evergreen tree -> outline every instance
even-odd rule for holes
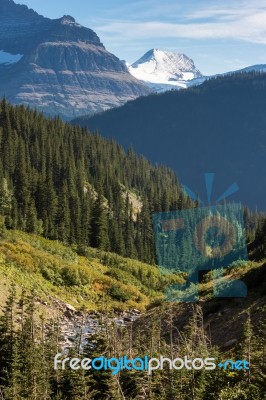
[[[98,192],[97,198],[94,203],[92,214],[92,221],[91,223],[92,229],[90,242],[93,247],[96,247],[102,250],[108,250],[107,219],[107,205],[103,195],[102,195],[101,188]]]

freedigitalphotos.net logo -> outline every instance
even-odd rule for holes
[[[54,370],[64,370],[68,368],[74,370],[78,370],[82,369],[87,371],[92,370],[99,371],[104,371],[111,370],[113,375],[117,375],[121,370],[133,371],[147,371],[147,375],[151,375],[154,370],[162,370],[166,368],[170,370],[180,370],[185,369],[190,371],[193,370],[204,370],[208,371],[218,368],[226,370],[227,369],[235,370],[239,371],[244,370],[249,370],[249,363],[245,360],[239,360],[235,361],[229,360],[217,363],[215,358],[209,357],[203,358],[199,357],[195,358],[191,358],[187,356],[183,357],[184,358],[179,357],[171,359],[162,355],[158,358],[152,358],[148,356],[133,358],[135,359],[128,359],[127,356],[116,358],[117,357],[107,358],[104,356],[97,357],[92,359],[88,358],[75,358],[63,357],[63,354],[59,353],[54,357]]]
[[[166,290],[166,301],[195,302],[199,299],[198,293],[199,271],[213,270],[213,287],[215,297],[246,297],[247,293],[246,285],[241,280],[231,280],[224,277],[224,270],[238,260],[248,261],[242,204],[238,203],[230,203],[218,204],[238,190],[238,186],[234,183],[216,200],[216,205],[210,205],[214,178],[214,173],[205,173],[208,207],[203,202],[192,190],[185,186],[184,191],[191,198],[199,203],[200,207],[175,211],[157,213],[153,215],[153,223],[158,264],[162,273],[186,272],[188,276],[186,285],[173,285]]]

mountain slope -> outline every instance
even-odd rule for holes
[[[68,244],[76,243],[80,246],[86,245],[112,251],[131,258],[141,259],[153,264],[155,258],[151,214],[152,209],[159,211],[173,207],[191,204],[181,192],[176,175],[169,168],[154,166],[146,159],[136,155],[132,150],[126,153],[122,147],[97,135],[93,135],[89,132],[62,122],[59,118],[52,120],[35,111],[28,110],[21,106],[12,106],[4,100],[0,103],[0,225],[2,215],[8,228],[43,234],[47,238],[59,240]]]
[[[193,61],[185,55],[177,53],[165,51],[158,49],[149,50],[143,57],[128,67],[129,72],[138,79],[145,82],[150,87],[158,92],[171,89],[185,88],[193,84],[200,83],[203,77],[199,70],[195,66]]]
[[[266,72],[266,64],[257,64],[255,65],[249,66],[236,71],[232,71],[227,73],[228,74],[241,73],[258,72]]]
[[[118,109],[109,111],[95,117],[78,119],[74,122],[88,127],[93,130],[99,130],[104,136],[114,138],[126,147],[133,145],[136,151],[146,155],[155,162],[162,162],[174,169],[178,174],[180,180],[196,192],[204,195],[205,191],[201,178],[201,174],[214,171],[217,175],[214,188],[213,201],[224,192],[231,183],[236,182],[240,188],[239,193],[233,197],[252,207],[258,207],[265,210],[266,188],[264,184],[266,169],[265,163],[266,149],[266,122],[265,118],[266,100],[266,74],[252,73],[250,74],[230,75],[206,81],[203,85],[185,90],[169,92],[135,100]]]
[[[87,113],[91,114],[112,107],[120,105],[131,99],[150,93],[149,89],[129,74],[123,62],[106,50],[95,32],[78,24],[71,16],[65,16],[56,20],[50,20],[39,15],[25,6],[17,5],[11,0],[2,0],[0,7],[0,51],[12,55],[24,55],[15,62],[8,64],[0,60],[0,97],[4,96],[14,104],[22,103],[39,109],[49,115],[55,115],[60,114],[63,118],[68,119]]]
[[[75,249],[58,242],[45,239],[39,236],[18,231],[6,231],[1,233],[0,252],[0,267],[1,285],[0,310],[6,295],[7,290],[4,286],[10,287],[12,281],[19,287],[23,286],[29,291],[35,287],[38,295],[43,300],[48,301],[50,296],[56,297],[78,308],[82,306],[94,310],[100,307],[102,295],[104,296],[110,309],[117,307],[124,309],[136,307],[143,310],[151,298],[162,297],[162,290],[164,283],[171,282],[171,278],[162,278],[157,267],[121,257],[113,253],[99,252],[92,248],[86,248],[83,256],[78,255]],[[153,277],[153,286],[148,279],[150,273]],[[172,283],[177,279],[172,277]]]

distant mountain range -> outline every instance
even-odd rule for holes
[[[220,74],[220,76],[223,75],[228,75],[236,73],[240,73],[257,72],[266,72],[266,64],[256,64],[258,65],[254,65],[247,67],[234,71],[227,72],[226,74]]]
[[[227,72],[218,75],[208,76],[204,76],[196,67],[193,60],[184,54],[175,52],[171,52],[155,48],[148,51],[138,60],[132,64],[126,63],[129,72],[135,77],[147,85],[156,92],[158,93],[173,89],[183,89],[202,84],[206,80],[213,77],[242,72],[250,72],[255,71],[266,72],[266,65],[254,65],[239,70]]]
[[[253,208],[257,207],[262,210],[266,211],[266,188],[265,184],[266,168],[266,120],[265,116],[266,104],[266,74],[260,72],[261,68],[256,72],[230,74],[210,79],[200,85],[185,90],[171,91],[160,94],[155,94],[132,101],[123,106],[89,118],[83,117],[73,122],[88,127],[93,131],[97,131],[106,137],[113,138],[127,148],[132,145],[136,151],[148,157],[154,162],[162,163],[174,169],[182,183],[186,184],[193,190],[204,197],[205,191],[202,174],[206,172],[216,172],[216,178],[213,195],[213,201],[221,195],[231,183],[236,182],[240,189],[238,194],[234,195],[233,199],[241,201]]]
[[[67,16],[54,20],[39,15],[25,6],[17,4],[12,0],[1,0],[0,5],[0,97],[4,96],[14,104],[22,103],[39,109],[49,115],[55,115],[59,114],[65,119],[70,119],[76,116],[98,112],[112,107],[121,105],[139,96],[150,94],[151,90],[129,74],[123,62],[106,50],[95,32],[78,24],[72,17]]]
[[[44,17],[24,5],[17,4],[12,0],[0,0],[0,98],[5,96],[12,104],[24,104],[32,108],[36,108],[51,116],[59,115],[67,121],[83,115],[93,115],[100,112],[123,105],[128,101],[157,92],[162,92],[172,89],[188,88],[202,83],[211,77],[202,75],[188,55],[156,49],[149,50],[146,54],[130,66],[107,51],[94,31],[77,23],[73,17],[66,15],[61,18],[53,20]],[[242,70],[243,72],[256,71],[266,71],[266,65],[255,65]]]

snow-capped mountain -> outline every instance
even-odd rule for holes
[[[128,70],[133,76],[147,85],[156,92],[162,92],[173,89],[186,88],[202,84],[207,79],[219,76],[231,75],[237,73],[242,73],[257,72],[266,73],[266,64],[255,65],[237,70],[209,76],[204,76],[196,67],[192,59],[191,59],[184,54],[160,50],[161,49],[152,49],[147,52],[137,61],[131,65],[125,61],[124,63]]]
[[[266,64],[256,64],[258,65],[254,65],[243,68],[239,70],[228,72],[227,74],[239,73],[242,72],[246,73],[253,72],[258,72],[265,73],[266,71]]]
[[[147,52],[139,60],[128,66],[129,72],[136,78],[144,82],[153,89],[158,92],[168,90],[172,88],[176,89],[181,88],[186,88],[190,86],[202,83],[205,79],[200,72],[195,66],[194,61],[184,54],[160,50],[161,49],[152,49]]]
[[[49,115],[60,115],[65,119],[69,119],[86,114],[90,114],[123,104],[127,101],[151,93],[151,89],[133,77],[128,71],[124,63],[114,55],[107,51],[94,31],[77,23],[73,17],[67,15],[53,20],[42,16],[25,6],[16,3],[12,0],[0,0],[0,98],[4,96],[14,104],[24,104],[42,111]]]

